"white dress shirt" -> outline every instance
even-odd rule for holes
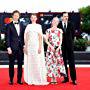
[[[19,37],[20,31],[20,25],[18,24],[14,24],[19,22],[17,21],[18,22],[14,21],[13,22],[13,23],[16,29],[18,35]]]
[[[64,23],[66,26],[67,29],[67,22],[63,22],[62,20],[63,29],[64,27]]]

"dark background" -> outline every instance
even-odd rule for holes
[[[60,18],[62,14],[62,13],[47,12],[39,12],[38,14],[37,12],[38,19],[38,23],[40,23],[41,24],[43,29],[43,33],[45,33],[46,29],[50,27],[51,21],[53,17],[57,16],[59,19],[60,21],[61,19]],[[3,12],[5,13],[0,13],[0,31],[1,33],[5,33],[6,31],[6,27],[9,22],[10,22],[9,19],[10,17],[11,19],[11,13],[9,13]],[[76,33],[77,31],[80,32],[80,13],[76,13],[72,12],[73,13],[69,13],[69,20],[73,22],[75,27]],[[21,21],[24,25],[25,26],[30,23],[30,18],[29,20],[31,13],[26,13],[28,12],[24,13],[21,13],[20,21],[21,20],[23,19],[25,21]]]

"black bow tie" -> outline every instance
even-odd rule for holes
[[[17,22],[13,23],[16,24],[20,24]]]

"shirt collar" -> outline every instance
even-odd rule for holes
[[[13,19],[13,23],[20,23],[18,21],[14,21]]]

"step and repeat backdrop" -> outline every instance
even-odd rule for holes
[[[75,57],[75,63],[78,64],[89,64],[90,62],[90,54],[89,52],[85,52],[87,45],[87,40],[85,38],[86,35],[82,34],[84,35],[84,38],[82,38],[81,22],[81,17],[80,13],[76,13],[72,12],[73,13],[69,13],[69,20],[73,22],[75,27],[75,36],[74,43],[74,47],[75,53],[74,51]],[[8,56],[6,51],[5,38],[5,34],[7,30],[6,28],[8,23],[12,22],[12,18],[11,13],[9,13],[3,12],[5,13],[0,13],[0,65],[8,65]],[[48,28],[50,28],[52,19],[53,17],[57,16],[61,22],[61,18],[62,14],[61,12],[53,13],[55,12],[39,12],[38,14],[37,12],[38,19],[37,23],[40,23],[42,26],[42,31],[44,35],[46,31]],[[25,13],[21,13],[20,22],[26,27],[30,22],[31,24],[30,17],[31,13],[27,13],[27,12]],[[47,48],[47,46],[45,42],[44,44],[44,49],[46,52]],[[17,62],[16,60],[15,63]]]
[[[3,12],[5,13],[0,13],[0,50],[5,51],[6,50],[5,39],[5,35],[7,28],[6,30],[7,24],[10,24],[8,23],[12,22],[12,18],[11,13],[9,13]],[[44,35],[46,31],[49,27],[50,28],[52,18],[56,16],[58,17],[61,22],[61,19],[62,13],[60,12],[55,13],[57,12],[53,13],[55,12],[39,12],[38,14],[37,12],[38,20],[38,24],[39,22],[42,26],[42,30]],[[76,13],[73,12],[69,13],[69,20],[73,22],[75,27],[75,37],[79,37],[81,33],[80,26],[80,21],[81,17],[80,19],[80,13]],[[31,24],[30,20],[30,17],[31,13],[25,12],[27,13],[21,13],[20,22],[24,24],[23,25],[26,27],[30,22]],[[45,47],[45,51],[46,49],[46,44],[44,45]]]

